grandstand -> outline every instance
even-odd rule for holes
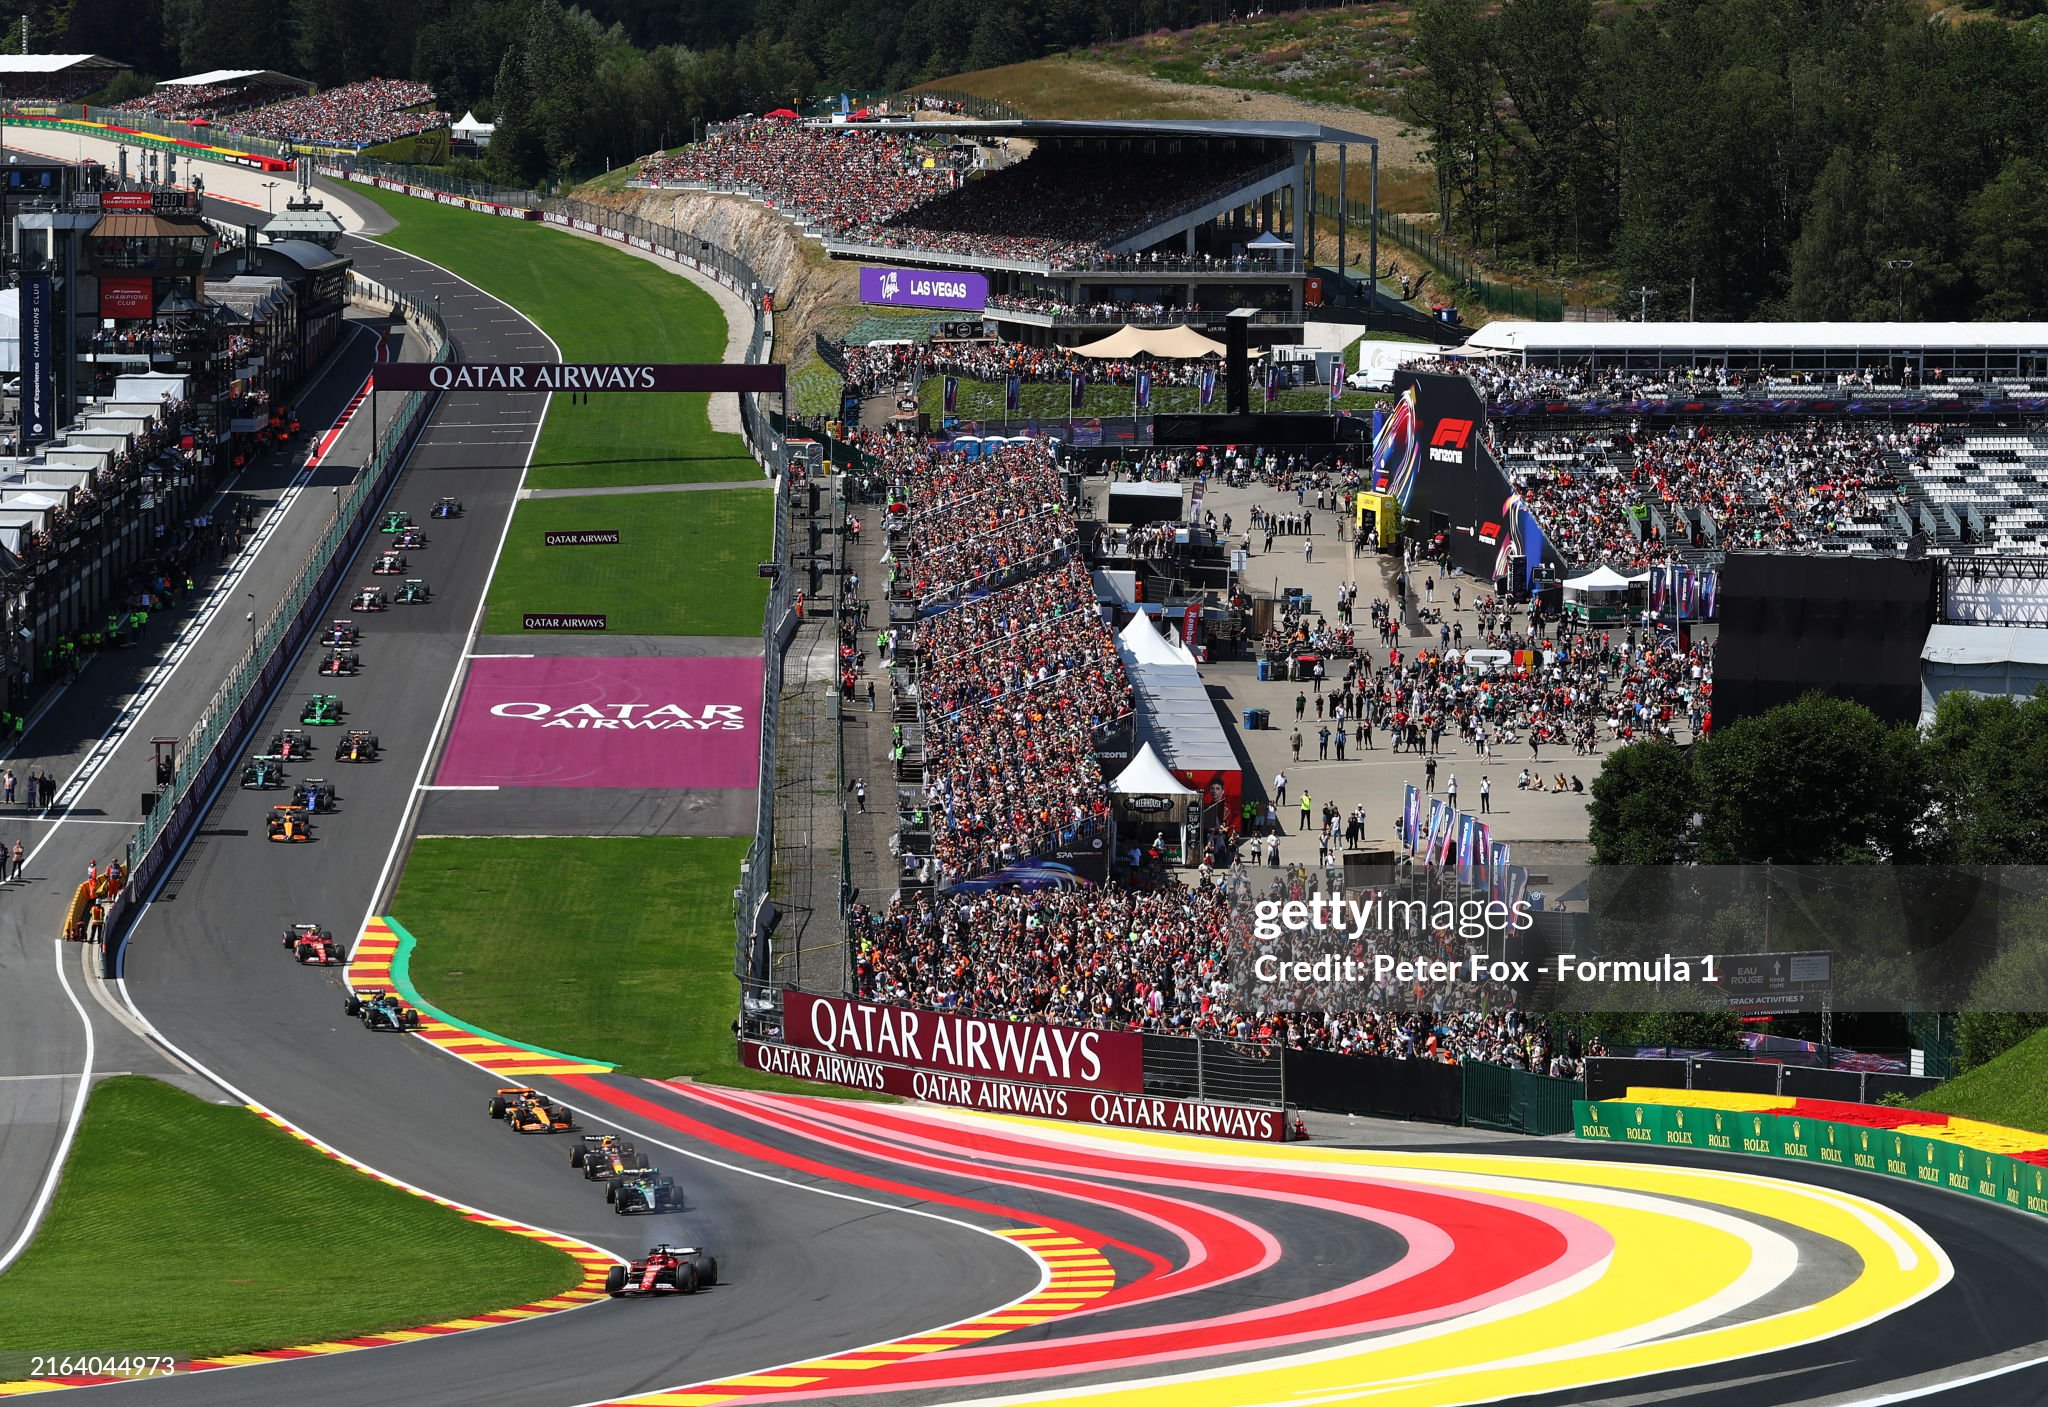
[[[276,71],[222,69],[159,82],[155,92],[116,104],[113,110],[153,116],[166,121],[209,122],[222,115],[251,109],[309,93],[313,86],[309,81]]]
[[[1678,322],[1550,323],[1495,320],[1478,330],[1464,346],[1467,354],[1541,367],[1581,364],[1593,370],[1721,367],[1737,370],[1773,369],[1790,385],[1793,379],[1880,372],[1878,384],[1900,389],[1945,384],[1951,388],[1979,383],[2048,381],[2048,323],[1712,323]]]
[[[979,271],[990,277],[987,317],[1022,330],[1095,327],[1105,322],[1215,322],[1234,307],[1250,306],[1299,323],[1312,277],[1308,226],[1298,216],[1312,197],[1306,178],[1317,146],[1363,147],[1377,160],[1373,138],[1315,123],[1152,121],[901,121],[878,125],[762,119],[720,128],[685,153],[643,159],[635,186],[722,190],[758,198],[797,222],[835,258]]]
[[[130,66],[97,54],[0,54],[0,99],[11,105],[75,103],[105,86]]]

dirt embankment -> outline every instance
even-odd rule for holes
[[[750,199],[696,192],[630,191],[593,195],[594,202],[690,233],[739,254],[774,291],[776,314],[776,357],[796,369],[812,359],[818,331],[831,337],[851,323],[858,300],[857,264],[829,259],[816,243],[805,239],[795,225]]]

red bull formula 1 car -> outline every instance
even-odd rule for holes
[[[310,923],[294,924],[283,931],[283,947],[292,951],[296,960],[303,965],[341,965],[347,962],[347,951],[344,945],[335,940],[331,932],[320,925]]]
[[[717,1260],[699,1247],[661,1244],[651,1247],[647,1256],[624,1265],[613,1265],[608,1272],[606,1290],[610,1297],[658,1295],[665,1293],[689,1293],[718,1284]]]

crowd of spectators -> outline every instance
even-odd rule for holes
[[[904,344],[845,348],[847,386],[864,396],[875,395],[909,380],[915,374],[961,378],[998,384],[1015,374],[1027,383],[1068,384],[1073,373],[1083,373],[1091,384],[1134,385],[1139,370],[1149,370],[1156,386],[1197,385],[1204,370],[1221,366],[1217,359],[1148,359],[1142,362],[1084,357],[1067,348],[984,339],[961,341],[936,340],[925,346]]]
[[[118,103],[110,110],[148,116],[168,121],[188,121],[214,118],[233,112],[279,102],[300,94],[299,87],[286,85],[200,85],[166,84],[149,93]]]
[[[263,106],[236,116],[232,127],[240,133],[265,139],[340,147],[361,148],[448,126],[450,114],[430,108],[435,96],[428,85],[417,81],[374,78]]]
[[[1659,504],[1668,519],[1709,514],[1728,550],[1807,550],[1841,536],[1847,526],[1872,521],[1897,494],[1904,463],[1920,449],[1925,430],[1816,421],[1781,430],[1728,429],[1696,425],[1653,434],[1639,428],[1581,436],[1555,434],[1502,438],[1496,449],[1522,496],[1567,564],[1635,570],[1661,559],[1675,543],[1652,541],[1645,507]]]
[[[113,74],[104,71],[82,70],[63,70],[44,74],[12,74],[7,77],[0,98],[8,104],[74,104],[108,84]]]
[[[1159,301],[1133,300],[1126,301],[1096,300],[1079,304],[1045,294],[993,293],[988,297],[988,307],[998,310],[1050,315],[1064,321],[1115,323],[1151,321],[1179,321],[1201,310],[1198,303],[1191,310]]]
[[[1941,369],[1928,369],[1924,381],[1918,368],[1909,363],[1898,369],[1878,365],[1851,371],[1782,370],[1776,367],[1744,368],[1712,363],[1655,368],[1602,366],[1591,361],[1546,365],[1523,365],[1511,359],[1433,358],[1407,363],[1412,371],[1468,376],[1492,404],[1551,398],[1644,399],[1679,397],[1763,398],[1804,391],[1901,392],[1956,383]]]
[[[923,725],[925,784],[922,806],[930,820],[938,878],[943,885],[977,877],[1039,852],[1049,839],[1099,825],[1107,811],[1106,793],[1095,751],[1098,734],[1132,711],[1132,694],[1112,638],[1094,610],[1092,584],[1069,554],[1077,530],[1050,453],[1041,445],[1009,447],[992,463],[933,453],[905,440],[885,455],[899,512],[890,521],[890,594],[932,609],[903,643],[919,662],[916,689]]]
[[[646,156],[641,162],[639,179],[652,184],[697,183],[758,193],[774,207],[843,237],[879,224],[929,198],[954,181],[953,172],[922,166],[931,149],[901,132],[766,119],[723,127],[679,154]]]

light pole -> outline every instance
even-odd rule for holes
[[[1649,301],[1659,296],[1658,291],[1645,285],[1630,292],[1639,299],[1639,314],[1638,321],[1646,323]]]
[[[267,213],[274,215],[274,189],[280,183],[276,181],[267,181],[263,183],[266,191],[266,199]]]
[[[1903,288],[1907,275],[1914,266],[1914,261],[1906,258],[1894,258],[1886,261],[1886,268],[1893,273],[1895,281],[1896,304],[1900,320],[1903,320]]]

